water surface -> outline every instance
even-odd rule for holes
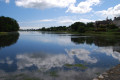
[[[39,32],[30,31],[26,32],[12,33],[8,35],[0,35],[0,80],[91,80],[95,77],[101,73],[102,73],[118,64],[120,64],[120,38],[118,37],[110,37],[90,36],[86,36],[67,34],[63,33],[43,32]]]

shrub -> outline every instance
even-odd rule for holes
[[[84,26],[80,26],[78,29],[78,32],[83,33],[85,33],[85,27]]]

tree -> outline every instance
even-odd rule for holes
[[[118,29],[118,27],[114,24],[109,24],[108,28],[111,29]]]
[[[0,32],[7,32],[18,31],[19,29],[19,25],[15,19],[8,17],[1,16],[0,19]]]
[[[88,24],[87,22],[87,27],[91,27],[94,28],[94,23],[93,22],[89,22]]]
[[[41,30],[43,31],[46,31],[46,28],[44,27],[43,26]]]
[[[85,31],[86,31],[84,26],[80,26],[77,31],[81,33],[85,33]]]
[[[70,27],[72,31],[78,31],[78,30],[80,26],[85,27],[86,27],[86,24],[82,22],[77,22],[73,24],[70,26]]]
[[[86,31],[94,31],[95,29],[94,23],[92,22],[88,22],[86,25]]]

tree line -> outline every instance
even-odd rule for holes
[[[95,23],[91,22],[86,23],[86,24],[82,22],[76,22],[74,23],[67,27],[68,26],[63,26],[53,27],[47,28],[43,27],[40,29],[37,30],[40,31],[69,31],[74,32],[85,33],[87,31],[93,31],[98,32],[103,31],[101,32],[105,31],[103,32],[108,31],[120,31],[120,30],[115,24],[101,25],[98,27],[95,26]]]

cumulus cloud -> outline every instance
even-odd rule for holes
[[[87,13],[91,11],[92,10],[92,6],[97,5],[100,3],[100,0],[88,0],[81,2],[76,6],[74,5],[76,4],[71,4],[66,12],[77,13]]]
[[[120,16],[120,4],[117,5],[113,7],[108,8],[107,10],[97,11],[96,14],[107,17],[107,16],[111,18],[115,17],[116,15],[116,17],[119,16]]]
[[[69,9],[65,12],[78,13],[87,13],[91,11],[92,10],[92,6],[98,5],[100,2],[100,0],[91,0],[81,1],[76,7],[75,5],[77,1],[75,0],[16,0],[15,2],[17,6],[28,8],[35,8],[40,9],[53,8],[57,8],[55,7],[60,8],[67,8]]]
[[[58,7],[63,8],[67,7],[71,4],[77,3],[76,2],[76,0],[16,0],[15,2],[17,6],[21,6],[27,8],[36,8],[40,9],[51,8]]]
[[[9,3],[11,1],[9,0],[5,0],[6,3]]]

